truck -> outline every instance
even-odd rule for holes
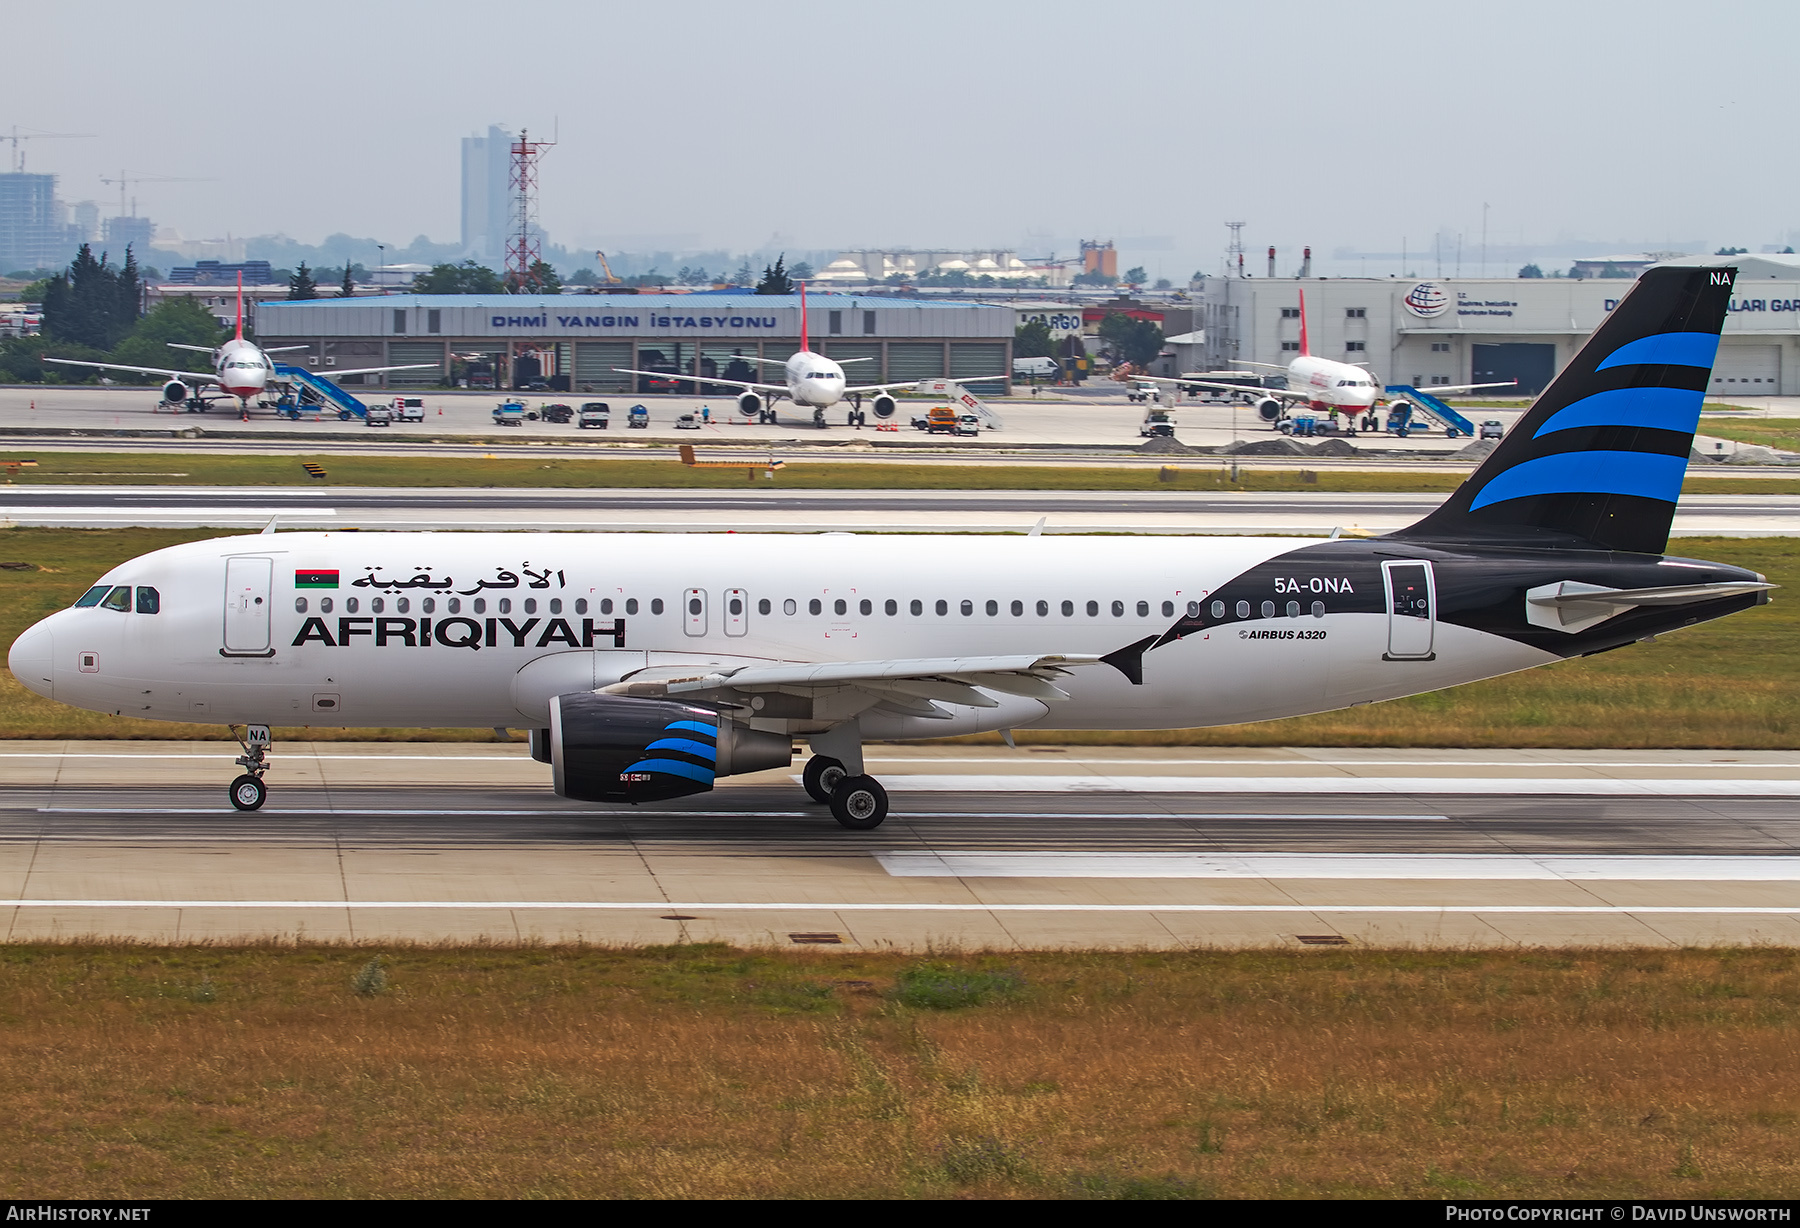
[[[539,415],[543,421],[558,424],[565,424],[571,421],[574,411],[570,405],[558,403],[540,406]]]
[[[387,406],[376,404],[368,407],[365,416],[366,425],[370,427],[390,427],[394,419],[393,411]]]
[[[394,397],[392,404],[392,412],[395,419],[402,422],[422,422],[425,418],[422,398]]]
[[[521,426],[525,419],[525,404],[519,401],[503,401],[498,404],[493,412],[494,425],[507,426]]]
[[[1167,409],[1154,408],[1147,411],[1139,432],[1140,436],[1145,438],[1174,436],[1176,421],[1174,417]]]
[[[980,419],[973,413],[959,413],[955,406],[932,407],[923,417],[916,417],[911,421],[914,428],[929,434],[946,434],[960,436],[974,436],[980,433]]]
[[[576,423],[579,429],[595,428],[605,430],[609,428],[610,410],[608,403],[590,402],[581,405]]]

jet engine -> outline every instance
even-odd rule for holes
[[[1281,419],[1283,411],[1283,404],[1278,398],[1268,397],[1255,402],[1255,407],[1261,419],[1266,422],[1275,423]]]
[[[170,380],[162,389],[163,402],[174,405],[184,404],[190,395],[190,389],[181,380]]]
[[[633,803],[664,800],[711,790],[716,777],[789,766],[792,758],[791,737],[754,730],[733,722],[717,710],[673,700],[617,696],[580,691],[553,698],[550,709],[549,751],[556,794],[578,800]]]
[[[895,398],[884,393],[873,398],[872,405],[873,411],[878,418],[885,419],[892,417],[897,411],[897,402]]]
[[[737,404],[739,412],[746,417],[756,417],[762,409],[762,402],[760,396],[753,392],[746,391],[737,397]]]

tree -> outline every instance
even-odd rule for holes
[[[121,272],[110,267],[104,255],[96,261],[88,244],[82,245],[67,271],[52,278],[45,291],[43,333],[48,339],[85,345],[98,350],[110,350],[133,325],[137,316],[138,281],[137,266],[128,248],[129,285],[123,282]]]
[[[732,284],[738,286],[750,286],[756,276],[747,256],[732,277]]]
[[[1726,246],[1717,250],[1714,254],[1720,256],[1732,256],[1740,254],[1747,254],[1747,248]]]
[[[435,265],[429,272],[415,276],[413,287],[414,293],[451,295],[458,294],[496,294],[504,291],[499,277],[494,271],[470,259],[459,264],[446,263]]]
[[[139,312],[142,295],[142,288],[139,268],[133,248],[128,244],[124,264],[118,274],[115,289],[116,297],[115,320],[123,323],[128,328],[134,328],[139,320]]]
[[[1072,280],[1072,284],[1079,286],[1110,287],[1118,284],[1119,279],[1096,270],[1076,275]]]
[[[560,294],[563,284],[560,277],[550,264],[540,259],[533,262],[526,276],[526,283],[533,288],[532,292],[544,294]]]
[[[1015,328],[1014,358],[1055,357],[1057,347],[1047,323],[1042,320],[1032,320]]]
[[[575,271],[567,280],[567,284],[579,286],[592,286],[599,283],[599,274],[591,268],[584,266]]]
[[[1585,279],[1585,275],[1578,265],[1572,265],[1566,276],[1571,279]]]
[[[297,271],[288,279],[289,289],[287,297],[288,301],[303,301],[316,299],[319,297],[317,285],[307,264],[302,260]]]
[[[1099,336],[1110,343],[1126,361],[1140,367],[1146,367],[1155,360],[1162,350],[1165,338],[1161,327],[1145,320],[1137,320],[1121,312],[1111,312],[1102,321],[1098,329]]]
[[[212,369],[208,355],[191,351],[171,350],[168,343],[216,348],[225,338],[225,331],[216,318],[194,298],[184,296],[164,300],[138,322],[112,353],[115,360],[133,365],[174,367],[201,372]],[[142,377],[153,381],[157,377]]]
[[[344,268],[337,296],[341,298],[354,298],[355,282],[351,265],[347,262]]]
[[[791,277],[798,280],[811,280],[814,275],[814,270],[808,262],[800,261],[791,269]]]
[[[1147,272],[1143,266],[1137,266],[1127,270],[1123,278],[1125,282],[1134,285],[1140,285],[1147,280]]]
[[[1169,279],[1163,278],[1156,279],[1153,289],[1160,291],[1167,291],[1173,289],[1172,283]]]
[[[1544,275],[1540,267],[1534,263],[1529,263],[1518,271],[1518,277],[1522,279],[1541,279]]]
[[[755,293],[759,295],[790,295],[794,293],[793,282],[784,268],[784,252],[772,266],[766,266],[761,279],[756,286]]]

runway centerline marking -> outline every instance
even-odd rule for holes
[[[716,818],[822,818],[823,810],[766,812],[733,810],[705,811],[684,811],[537,809],[446,810],[442,809],[326,809],[268,807],[257,813],[269,815],[296,815],[394,817],[577,817],[669,819]],[[1060,812],[1008,812],[1004,817],[1026,819],[1091,819],[1226,820],[1450,822],[1450,816],[1437,814],[1213,812],[1189,813],[1152,811]],[[238,813],[224,808],[193,808],[37,807],[35,813],[59,815],[158,815],[232,818]],[[893,819],[994,817],[978,811],[894,812]]]
[[[936,878],[1356,879],[1562,881],[1800,882],[1800,856],[1589,856],[1498,854],[1254,853],[979,852],[879,851],[873,854],[890,876]]]

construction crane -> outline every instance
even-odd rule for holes
[[[139,184],[149,182],[209,182],[214,181],[209,179],[137,175],[129,175],[122,169],[117,178],[101,176],[101,182],[109,186],[116,184],[120,187],[120,200],[118,216],[122,217],[127,216],[126,207],[127,192],[129,184]],[[136,201],[134,196],[131,200],[130,216],[136,217],[135,211]]]
[[[21,142],[35,139],[58,138],[90,138],[98,135],[89,133],[60,133],[27,131],[21,132],[18,126],[14,125],[9,134],[0,134],[0,140],[9,140],[12,144],[12,161],[14,173],[23,173],[25,165],[24,151],[21,147]]]
[[[614,285],[622,284],[622,280],[612,272],[603,251],[596,251],[596,256],[606,279],[605,284]]]

